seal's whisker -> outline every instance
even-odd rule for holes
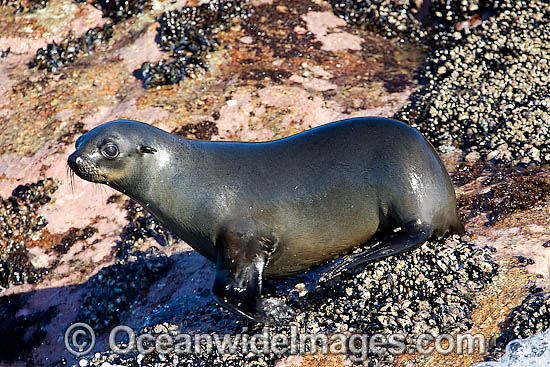
[[[106,201],[105,196],[109,195],[107,193],[106,187],[104,185],[100,184],[97,184],[100,186],[100,190],[102,195],[102,200]]]
[[[97,196],[98,191],[102,191],[101,190],[100,186],[102,185],[96,182],[93,182],[94,190]],[[100,192],[99,195],[101,195]]]
[[[98,182],[94,182],[94,189],[99,195],[102,201],[104,200],[104,194],[105,188],[102,183]]]
[[[74,172],[68,164],[67,162],[66,166],[67,170],[67,177],[70,183],[71,187],[71,193],[74,194]]]

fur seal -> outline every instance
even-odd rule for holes
[[[434,148],[418,131],[403,123],[389,119],[372,117],[351,119],[331,123],[282,139],[265,142],[216,142],[185,139],[138,121],[120,120],[100,125],[77,139],[75,152],[68,157],[68,166],[82,179],[105,184],[133,198],[182,239],[217,266],[212,292],[216,300],[226,308],[250,319],[265,323],[266,317],[261,298],[262,278],[295,274],[343,256],[330,271],[335,274],[349,268],[419,246],[431,237],[464,230],[456,211],[456,196],[448,174]],[[357,254],[345,255],[369,239],[378,231],[391,231],[400,227],[393,239]]]

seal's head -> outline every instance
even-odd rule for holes
[[[78,138],[75,145],[77,150],[68,157],[68,164],[71,170],[81,178],[92,182],[106,184],[121,191],[125,191],[126,181],[133,182],[133,185],[139,184],[141,170],[146,164],[147,157],[157,153],[155,146],[155,137],[158,133],[156,128],[136,121],[122,120],[117,120],[99,126]]]

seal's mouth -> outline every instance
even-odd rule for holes
[[[82,157],[77,153],[79,152],[75,152],[70,155],[67,161],[70,170],[72,174],[75,174],[79,177],[85,180],[96,183],[107,183],[107,176],[90,160]]]

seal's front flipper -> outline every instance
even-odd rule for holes
[[[273,242],[264,237],[257,238],[246,232],[242,233],[225,231],[216,239],[217,257],[217,270],[212,291],[215,300],[226,308],[249,319],[266,324],[267,320],[262,304],[261,296],[263,271],[271,253]]]
[[[353,268],[359,265],[369,263],[382,258],[397,254],[404,251],[412,249],[421,245],[429,239],[433,232],[430,225],[418,221],[409,223],[400,231],[394,239],[387,243],[383,243],[374,247],[355,254],[346,255],[329,268],[324,274],[328,279],[336,277],[346,270]]]

